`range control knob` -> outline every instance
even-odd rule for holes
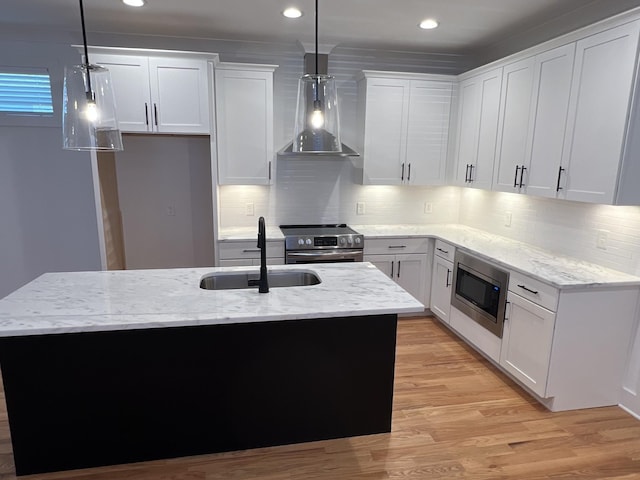
[[[348,237],[347,240],[348,243],[351,244],[353,243],[353,239],[352,237]]]
[[[300,238],[298,240],[298,245],[302,246],[303,244],[304,246],[305,241],[304,243],[304,239]]]
[[[346,239],[343,237],[341,237],[340,240],[340,244],[343,245],[346,243]]]
[[[355,239],[355,243],[358,244],[362,243],[361,242],[361,238],[360,237],[356,237]]]
[[[311,239],[309,238],[307,238],[305,243],[307,244],[305,245],[311,245],[312,243]]]

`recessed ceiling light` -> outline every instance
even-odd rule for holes
[[[298,18],[302,16],[302,12],[298,9],[294,7],[290,7],[283,11],[283,15],[288,18]]]
[[[424,19],[418,26],[422,29],[432,29],[437,28],[439,24],[437,20],[433,19]]]
[[[134,7],[141,7],[145,5],[146,1],[144,0],[122,0],[124,4]]]

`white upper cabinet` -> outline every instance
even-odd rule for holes
[[[569,107],[569,120],[567,129],[565,154],[562,163],[565,170],[560,181],[560,198],[597,203],[615,203],[620,169],[628,123],[628,117],[636,67],[636,60],[640,22],[634,21],[585,38],[577,42],[575,64]],[[636,202],[640,199],[636,193]]]
[[[273,122],[273,75],[276,65],[262,65],[222,63],[215,66],[215,93],[219,184],[269,185],[272,181],[274,153]]]
[[[519,190],[523,184],[524,171],[526,171],[525,160],[527,156],[527,135],[530,117],[531,98],[534,74],[534,58],[532,57],[507,65],[503,69],[502,90],[498,134],[498,145],[494,170],[495,174],[493,185],[494,190],[511,192]]]
[[[568,44],[508,65],[504,68],[498,148],[493,189],[498,191],[528,193],[543,196],[556,197],[556,174],[560,168],[565,135],[575,50],[575,44]]]
[[[502,68],[498,68],[483,74],[462,80],[459,85],[457,142],[456,143],[456,162],[455,183],[461,185],[487,189],[491,188],[492,183],[497,136],[501,89],[502,85]]]
[[[450,113],[454,82],[454,78],[440,75],[428,75],[365,71],[359,81],[358,96],[359,125],[361,129],[359,141],[363,164],[363,183],[393,185],[439,185],[445,182]]]
[[[207,59],[198,54],[174,52],[169,56],[164,52],[155,56],[152,52],[121,49],[114,50],[106,48],[92,47],[90,51],[90,62],[107,67],[111,74],[113,84],[120,129],[124,132],[145,133],[190,134],[210,134],[210,120],[209,89]]]
[[[537,55],[534,68],[533,96],[531,113],[532,117],[529,124],[527,169],[524,175],[524,191],[529,194],[548,197],[556,196],[566,129],[575,51],[575,44],[571,43]]]

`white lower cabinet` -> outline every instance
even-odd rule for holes
[[[508,305],[507,312],[508,318],[505,318],[500,359],[500,365],[521,382],[539,396],[545,397],[550,358],[556,315],[555,313],[514,293],[509,290],[507,298]]]
[[[423,304],[428,305],[430,294],[430,276],[426,274],[430,271],[430,244],[427,238],[398,238],[394,239],[365,239],[364,260],[370,262],[390,277]],[[402,251],[404,253],[386,253]]]
[[[451,298],[453,271],[453,262],[455,247],[437,239],[433,259],[433,266],[431,284],[431,294],[429,307],[433,314],[446,323],[450,323]]]
[[[230,266],[260,266],[260,250],[256,245],[256,241],[251,241],[230,241],[218,242],[219,266],[225,267]],[[283,241],[267,241],[266,252],[268,265],[280,265],[284,264],[284,245]]]

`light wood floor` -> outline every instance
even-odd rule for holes
[[[20,478],[48,480],[60,479],[105,480],[327,480],[350,479],[356,480],[469,478],[474,479],[640,479],[640,422],[617,407],[613,407],[558,413],[549,413],[506,377],[432,318],[401,319],[399,324],[392,433],[287,446],[34,476]],[[0,479],[15,479],[6,413],[3,400],[0,415]]]

